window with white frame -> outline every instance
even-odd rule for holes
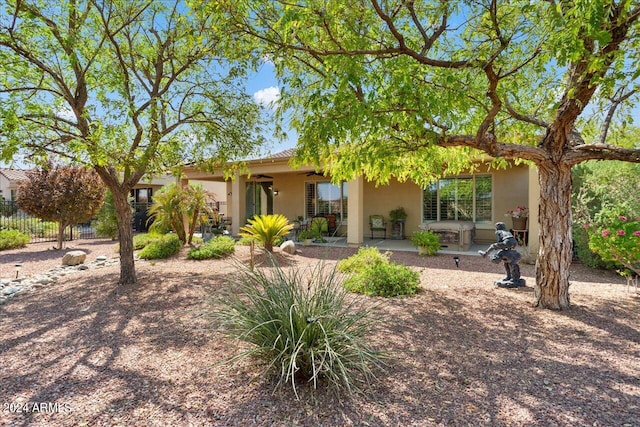
[[[492,222],[492,175],[474,175],[470,177],[459,177],[442,179],[428,186],[423,192],[423,221],[427,222],[432,221],[454,220],[480,222]]]
[[[331,214],[335,215],[339,219],[347,219],[347,203],[348,199],[346,182],[337,185],[327,181],[315,181],[305,183],[305,210],[306,218],[311,218],[317,215],[326,215]]]

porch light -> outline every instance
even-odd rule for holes
[[[22,264],[18,263],[16,265],[15,263],[16,279],[20,276],[19,275],[20,271],[22,266]]]
[[[274,196],[278,196],[279,192],[279,190],[273,190],[273,194]]]

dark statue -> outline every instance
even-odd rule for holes
[[[490,258],[492,262],[498,264],[503,261],[507,277],[494,283],[499,287],[510,288],[524,287],[526,283],[521,277],[520,272],[520,268],[518,264],[521,258],[521,254],[514,249],[517,247],[517,240],[510,232],[506,230],[506,225],[502,222],[495,223],[497,242],[493,244],[485,251],[477,251],[481,256],[485,257],[495,251]]]

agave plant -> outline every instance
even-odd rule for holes
[[[240,228],[240,236],[245,237],[260,242],[268,252],[273,252],[273,246],[276,240],[288,234],[293,228],[293,224],[289,223],[288,219],[279,213],[274,215],[257,215],[253,218],[248,220],[249,224]]]

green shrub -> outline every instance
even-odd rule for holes
[[[0,230],[0,250],[12,249],[17,248],[25,247],[28,242],[30,241],[30,237],[24,233],[14,229],[6,229],[4,230]]]
[[[118,229],[117,218],[113,196],[111,192],[107,191],[103,204],[96,215],[95,228],[97,237],[107,237],[112,239],[116,239],[118,234]]]
[[[197,260],[216,258],[220,258],[234,252],[235,248],[235,241],[231,237],[225,236],[220,236],[210,240],[206,243],[199,247],[190,249],[187,258]]]
[[[285,271],[275,264],[274,268],[253,270],[240,266],[238,273],[233,275],[231,285],[219,300],[221,307],[216,309],[214,316],[226,326],[224,330],[232,337],[251,344],[250,348],[233,359],[253,357],[264,362],[267,370],[279,376],[278,386],[289,382],[298,397],[296,388],[300,381],[308,382],[315,390],[320,382],[336,390],[356,391],[362,383],[368,382],[373,376],[373,368],[380,365],[380,354],[369,347],[366,336],[374,320],[367,310],[346,301],[345,292],[341,289],[334,269],[328,273],[321,265],[312,271],[295,270]]]
[[[176,234],[167,234],[152,241],[148,244],[138,253],[138,257],[144,259],[165,259],[179,252],[183,246],[182,242]]]
[[[436,254],[441,247],[439,240],[440,236],[432,231],[419,231],[414,233],[412,237],[412,242],[419,250],[419,255],[426,255],[431,256]]]
[[[345,289],[353,292],[362,293],[367,295],[389,297],[404,295],[411,295],[415,294],[419,286],[419,273],[405,266],[391,262],[376,262],[369,265],[359,272],[348,278],[344,282]]]
[[[252,242],[256,243],[257,242],[253,239],[248,237],[241,237],[236,243],[236,245],[243,246],[250,246]]]
[[[572,234],[573,236],[574,250],[575,254],[584,265],[591,268],[615,269],[615,263],[604,261],[598,254],[593,252],[589,247],[589,236],[585,229],[576,225],[574,225]]]
[[[47,221],[43,221],[37,218],[33,217],[22,219],[15,217],[1,219],[3,228],[16,229],[30,236],[42,238],[52,236],[57,236],[58,228],[58,223]],[[69,237],[67,232],[65,237]]]
[[[375,247],[360,247],[355,255],[339,261],[337,265],[338,272],[347,273],[357,273],[362,272],[365,268],[371,264],[380,262],[385,263],[389,263],[389,251],[383,254]]]
[[[142,249],[154,241],[161,239],[163,235],[154,233],[143,233],[134,235],[133,240],[133,244],[134,250],[138,250]]]

